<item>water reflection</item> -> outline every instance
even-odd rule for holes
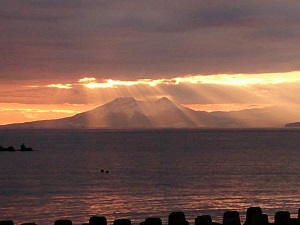
[[[262,133],[249,132],[245,134],[204,132],[196,133],[149,133],[145,134],[125,132],[116,133],[96,132],[67,132],[62,135],[56,131],[47,135],[22,133],[8,137],[16,141],[26,138],[28,143],[35,148],[44,150],[31,155],[21,154],[1,154],[0,169],[1,173],[0,219],[12,219],[17,223],[33,221],[39,224],[50,224],[59,219],[70,219],[76,224],[86,223],[91,215],[105,215],[110,225],[115,218],[131,218],[134,225],[151,216],[161,217],[165,224],[168,214],[173,211],[185,211],[187,219],[191,222],[200,214],[210,214],[214,221],[221,221],[225,210],[238,210],[244,222],[246,208],[253,206],[260,206],[266,214],[273,215],[279,210],[288,210],[295,218],[300,202],[299,178],[298,174],[300,162],[298,147],[300,143],[300,133],[279,133],[281,140],[294,143],[277,143],[276,149],[272,146],[257,149],[261,143],[246,142],[249,140],[263,140]],[[101,173],[101,169],[110,170],[109,174]],[[88,146],[84,151],[77,146]],[[49,144],[43,149],[45,141]],[[286,149],[286,145],[295,147]],[[219,135],[224,137],[218,141]],[[268,138],[270,134],[263,137]]]

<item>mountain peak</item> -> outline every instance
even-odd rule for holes
[[[135,98],[131,97],[120,97],[115,99],[111,102],[135,102],[136,101]]]
[[[124,98],[117,98],[107,103],[92,110],[75,115],[71,117],[57,120],[47,121],[32,122],[21,125],[15,125],[21,127],[44,128],[112,128],[116,129],[131,128],[169,128],[195,127],[196,125],[187,114],[191,112],[173,103],[168,98],[164,97],[155,101],[138,101],[132,97],[126,97]]]
[[[139,101],[137,100],[133,97],[118,97],[120,98],[115,98],[115,99],[107,103],[108,104],[125,104],[129,103],[127,104],[138,103],[147,103],[147,101]],[[173,105],[173,102],[169,99],[167,97],[163,97],[159,99],[154,101],[154,102],[159,103],[172,103]]]
[[[211,112],[197,111],[184,107],[179,104],[174,103],[166,97],[163,97],[157,100],[147,101],[138,101],[132,97],[124,97],[122,98],[117,98],[103,105],[89,111],[80,113],[70,117],[51,120],[38,121],[15,124],[4,125],[0,127],[13,128],[53,128],[58,129],[91,128],[119,129],[146,128],[183,128],[206,127],[212,128],[219,127],[245,127],[249,125],[239,118],[249,118],[255,122],[250,127],[267,127],[270,123],[265,121],[266,116],[271,115],[269,110],[260,109],[234,112]],[[300,127],[300,122],[298,123],[287,124],[286,127]]]
[[[162,97],[164,98],[161,98],[156,101],[155,100],[155,105],[157,105],[157,107],[171,108],[175,109],[173,108],[180,108],[182,107],[178,105],[167,98],[166,97]]]
[[[163,97],[157,100],[159,102],[173,102],[166,97]]]
[[[132,105],[137,103],[137,101],[132,97],[119,97],[121,98],[117,98],[111,101],[104,105],[102,106],[108,105],[106,106],[111,106]],[[102,107],[101,105],[100,107]]]

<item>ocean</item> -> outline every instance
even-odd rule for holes
[[[33,130],[0,130],[0,144],[4,147],[11,145],[18,149],[22,143],[33,148],[34,152],[0,152],[0,220],[12,220],[17,224],[28,222],[34,222],[38,224],[52,224],[59,219],[71,219],[75,225],[88,222],[90,215],[104,215],[110,225],[115,219],[130,218],[133,224],[138,224],[149,216],[161,217],[165,224],[168,216],[172,211],[183,211],[190,224],[194,224],[194,218],[205,213],[212,216],[213,221],[220,222],[225,211],[230,210],[239,210],[243,222],[247,208],[251,206],[260,206],[264,213],[268,214],[271,222],[276,211],[289,210],[292,217],[296,217],[297,211],[300,206],[300,130],[286,129],[208,129],[118,130]]]

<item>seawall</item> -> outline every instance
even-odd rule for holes
[[[296,225],[300,225],[300,207],[298,210],[298,215],[296,218],[292,218],[290,212],[286,211],[278,211],[273,215],[270,216],[264,213],[260,207],[251,207],[247,209],[245,221],[241,221],[239,211],[225,211],[223,214],[223,218],[222,222],[215,222],[210,215],[200,215],[195,218],[194,221],[187,221],[184,212],[176,211],[177,212],[172,212],[168,215],[167,222],[163,224],[162,219],[158,217],[147,217],[144,221],[140,221],[139,225]],[[109,225],[105,216],[100,216],[92,216],[87,223],[83,222],[82,225]],[[115,220],[111,225],[132,225],[131,219],[127,218],[120,218]],[[55,225],[73,225],[72,220],[66,219],[58,219],[52,223]],[[3,220],[2,221],[0,217],[0,225],[15,225],[13,219]],[[33,221],[28,221],[19,225],[41,225],[36,223]]]

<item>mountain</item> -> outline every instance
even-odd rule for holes
[[[59,119],[38,121],[0,126],[2,128],[49,128],[64,129],[87,128],[114,129],[128,129],[167,128],[241,128],[274,127],[282,127],[291,120],[298,121],[300,117],[298,113],[293,114],[288,112],[281,108],[270,107],[258,109],[257,108],[238,111],[222,112],[215,112],[195,111],[175,103],[164,97],[155,101],[138,101],[133,98],[118,98],[108,103],[89,111],[74,115],[75,116]]]
[[[300,122],[296,122],[292,123],[289,123],[284,126],[287,128],[300,128]]]
[[[71,117],[61,119],[37,121],[35,122],[29,122],[18,124],[5,125],[4,127],[11,128],[58,128],[62,129],[85,128],[97,128],[120,129],[143,128],[191,128],[199,126],[198,113],[190,109],[176,104],[164,97],[156,101],[150,101],[146,102],[138,101],[133,98],[118,98],[108,103],[89,111],[78,114]]]

